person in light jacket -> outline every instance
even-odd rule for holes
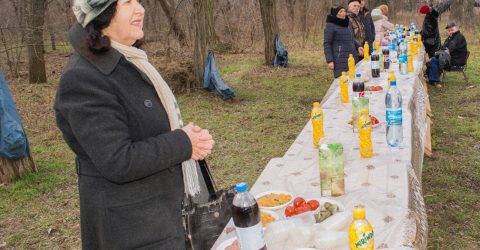
[[[144,34],[142,29],[145,11],[138,0],[75,0],[73,8],[77,21],[69,31],[68,37],[75,51],[64,69],[58,88],[54,106],[57,123],[67,144],[75,154],[80,204],[80,222],[82,249],[186,249],[182,215],[182,202],[187,192],[198,190],[183,178],[190,178],[189,171],[195,168],[195,160],[201,160],[211,153],[214,142],[208,131],[191,124],[183,126],[178,104],[167,84],[149,61],[145,51],[138,48]]]
[[[387,16],[386,16],[382,13],[381,9],[378,8],[371,11],[373,12],[371,13],[373,21],[374,21],[376,36],[375,40],[382,44],[382,42],[385,36],[385,34],[389,34],[387,33],[395,28],[395,26],[391,23],[389,22]]]
[[[350,54],[352,54],[358,63],[358,54],[363,55],[363,49],[360,44],[356,43],[351,25],[347,17],[345,8],[340,6],[332,8],[330,13],[327,17],[326,23],[326,27],[324,31],[324,52],[329,69],[333,71],[335,78],[339,77],[343,71],[348,71],[348,59]]]

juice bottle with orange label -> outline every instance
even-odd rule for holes
[[[351,54],[349,55],[348,64],[348,73],[349,79],[354,79],[355,77],[355,59],[353,58],[353,54]]]
[[[408,56],[408,64],[407,62],[408,72],[410,73],[414,72],[413,56],[412,53],[409,53]]]
[[[371,118],[368,114],[368,110],[364,109],[363,108],[360,112],[360,117],[358,121],[358,127],[360,138],[360,156],[363,158],[371,158],[373,154],[373,152],[371,136],[372,127]]]
[[[354,221],[350,225],[349,229],[349,233],[350,249],[353,250],[374,250],[374,234],[372,225],[365,219],[365,209],[362,207],[354,207],[353,213]]]
[[[365,61],[369,61],[370,59],[370,50],[368,42],[365,42],[363,50],[364,50],[364,59]]]
[[[323,110],[320,107],[320,103],[318,102],[314,102],[313,104],[313,108],[311,114],[311,118],[313,130],[313,144],[315,148],[318,148],[319,142],[324,136],[324,130],[323,126],[324,114]]]
[[[347,103],[349,102],[349,98],[348,87],[349,87],[348,82],[348,78],[346,74],[346,72],[342,72],[342,76],[340,78],[340,95],[341,103]]]

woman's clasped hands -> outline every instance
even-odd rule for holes
[[[191,159],[196,160],[201,160],[205,159],[209,155],[210,155],[215,142],[214,141],[212,135],[210,135],[208,130],[200,128],[200,127],[193,124],[194,123],[190,123],[183,127],[183,131],[187,134],[191,142],[192,146],[192,154]]]

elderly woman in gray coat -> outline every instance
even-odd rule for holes
[[[335,78],[341,76],[341,72],[348,71],[348,59],[350,54],[352,54],[357,63],[358,59],[358,54],[363,55],[363,49],[360,44],[357,44],[354,38],[352,29],[348,18],[346,18],[346,9],[340,6],[331,9],[331,13],[327,16],[326,25],[324,32],[324,52],[327,63],[330,70],[333,70]]]
[[[138,0],[76,0],[73,9],[78,22],[69,30],[69,39],[75,51],[65,68],[59,84],[54,107],[58,126],[62,132],[65,140],[75,154],[79,188],[82,249],[185,249],[185,238],[182,224],[181,205],[186,193],[194,195],[199,192],[199,184],[195,180],[196,160],[204,159],[211,152],[214,142],[208,131],[191,124],[183,126],[177,102],[168,86],[157,71],[149,62],[145,52],[139,48],[139,40],[143,38],[143,27],[144,10]]]

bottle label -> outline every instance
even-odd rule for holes
[[[379,61],[373,61],[372,59],[371,65],[372,69],[379,69],[380,68],[380,64]]]
[[[314,113],[312,117],[312,120],[317,121],[322,117],[322,113],[320,112],[316,112],[318,113]]]
[[[386,111],[386,117],[387,125],[402,125],[402,109],[400,108],[395,109],[389,108],[387,108]]]
[[[259,222],[259,223],[253,226],[245,228],[237,227],[236,228],[236,233],[238,238],[239,246],[240,244],[240,249],[250,249],[255,250],[263,248],[265,245],[265,238],[261,222]]]
[[[359,236],[358,240],[354,243],[356,248],[361,249],[366,249],[369,245],[372,240],[373,242],[373,238],[374,236],[373,231],[366,231]]]

